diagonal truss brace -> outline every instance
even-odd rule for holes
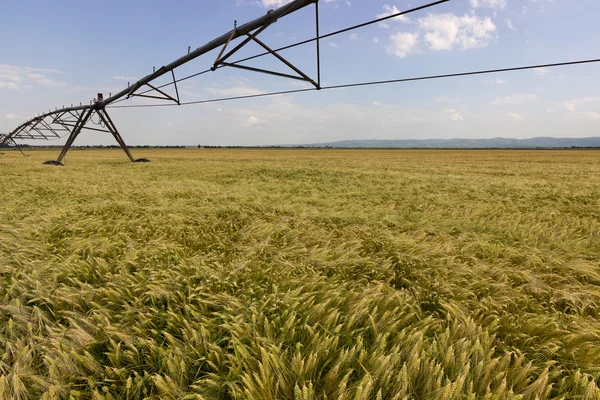
[[[320,43],[317,39],[317,71],[318,77],[316,81],[309,76],[294,65],[275,50],[274,50],[257,37],[277,20],[272,20],[253,32],[246,33],[247,37],[233,49],[223,56],[226,50],[234,36],[236,36],[237,30],[234,29],[229,39],[224,45],[211,70],[214,71],[221,67],[229,67],[286,78],[308,82],[313,85],[317,90],[321,89],[320,52]],[[297,75],[288,74],[265,69],[258,68],[242,65],[237,62],[225,62],[232,56],[244,47],[252,41],[253,41],[264,49],[293,71]],[[319,37],[319,10],[318,12],[319,3],[315,1],[316,13],[316,20],[317,38]]]
[[[65,130],[60,128],[56,129],[51,126],[45,121],[45,117],[38,117],[21,126],[10,135],[11,139],[42,139],[47,140],[60,137],[59,132]]]
[[[161,90],[157,87],[149,83],[142,84],[136,83],[131,89],[127,95],[127,98],[136,97],[148,98],[152,99],[173,101],[179,105],[181,104],[177,82],[175,75],[173,70],[171,70],[174,88],[176,93],[176,97],[174,97]],[[140,93],[135,93],[141,88],[145,86],[149,86],[150,90]],[[153,95],[149,95],[145,93],[156,92],[162,96]]]
[[[71,132],[72,129],[76,128],[77,124],[76,122],[79,119],[80,115],[76,116],[76,121],[70,120],[71,119],[65,119],[58,117],[52,123],[58,124],[65,128],[65,130]],[[111,133],[111,131],[107,129],[105,125],[100,118],[100,122],[97,123],[93,121],[93,113],[89,120],[95,125],[101,126],[103,129],[84,126],[80,129],[105,133]]]

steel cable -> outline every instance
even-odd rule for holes
[[[587,64],[600,63],[600,59],[585,60],[546,64],[531,65],[525,66],[464,72],[447,74],[423,76],[388,80],[363,82],[326,86],[322,87],[320,90],[336,90],[337,89],[402,83],[418,81],[441,79],[479,75],[528,70]],[[273,96],[306,92],[319,90],[314,88],[292,90],[264,93],[252,95],[229,97],[186,102],[181,103],[181,106],[238,100]],[[136,108],[159,107],[166,107],[179,106],[176,104],[153,104],[149,105],[110,106],[106,108]]]

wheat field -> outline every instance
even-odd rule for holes
[[[8,150],[0,158],[0,399],[363,399],[600,399],[600,150],[558,151],[272,150],[179,149],[175,150],[134,150],[134,156],[151,158],[151,164],[132,164],[117,150],[72,150],[64,167],[43,166],[40,162],[56,157],[57,151],[29,151],[30,158]]]

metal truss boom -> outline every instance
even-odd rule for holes
[[[61,165],[64,158],[74,141],[83,130],[90,130],[110,133],[120,145],[131,161],[148,161],[134,159],[114,123],[106,111],[106,107],[116,102],[132,97],[141,97],[171,101],[179,105],[181,104],[174,70],[179,67],[211,51],[222,47],[221,53],[215,63],[215,67],[231,66],[257,72],[262,72],[283,77],[302,80],[314,84],[318,89],[320,84],[316,82],[262,42],[256,38],[262,32],[279,19],[313,4],[318,7],[318,0],[295,0],[274,10],[269,11],[261,17],[233,29],[211,41],[153,72],[122,91],[105,99],[100,98],[96,101],[85,105],[66,107],[42,114],[23,123],[5,137],[0,137],[1,143],[12,142],[16,144],[15,139],[32,140],[40,139],[45,140],[62,138],[61,134],[68,134],[68,138],[57,160],[47,162],[48,164]],[[225,60],[252,40],[281,61],[298,75],[293,75],[263,70],[242,65],[225,63]],[[153,84],[157,79],[169,73],[172,75],[176,96],[172,96]],[[230,43],[241,37],[245,37],[241,44],[224,56],[223,54]],[[94,114],[98,115],[102,129],[86,126]],[[137,93],[143,86],[151,89],[141,93]],[[148,96],[147,92],[155,92]]]
[[[151,74],[143,78],[130,87],[108,98],[98,105],[104,107],[126,96],[130,96],[141,87],[172,71],[178,67],[211,51],[221,47],[240,37],[247,36],[257,29],[263,30],[281,18],[306,7],[309,5],[318,3],[318,0],[296,0],[275,10],[271,10],[265,15],[257,19],[235,28],[227,33],[215,39],[167,65],[162,67]],[[246,39],[243,44],[247,43],[248,39]]]

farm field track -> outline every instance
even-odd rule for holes
[[[269,150],[215,149],[133,150],[134,156],[151,158],[151,164],[130,164],[121,150],[71,150],[65,168],[41,165],[42,161],[55,158],[60,150],[29,150],[30,158],[8,150],[0,158],[0,400],[9,399],[421,399],[600,399],[600,151]]]

